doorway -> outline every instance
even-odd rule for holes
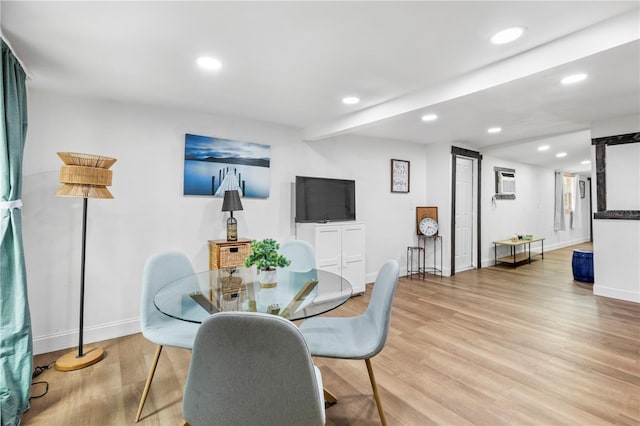
[[[458,272],[475,268],[473,257],[474,251],[475,218],[474,209],[474,160],[470,158],[458,156],[456,159],[456,173],[455,178],[456,182],[455,217],[455,272]]]
[[[451,275],[466,270],[481,267],[481,177],[481,164],[482,156],[478,152],[452,146],[452,165],[451,228],[451,264],[450,269]]]

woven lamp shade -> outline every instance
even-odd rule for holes
[[[111,186],[112,180],[112,171],[108,170],[117,160],[114,158],[97,155],[66,152],[58,152],[58,155],[65,164],[60,171],[60,181],[64,185],[55,192],[57,196],[88,198],[106,198],[110,199],[114,197],[106,187]]]

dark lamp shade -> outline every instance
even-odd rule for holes
[[[239,195],[239,192],[236,190],[229,190],[225,191],[222,208],[222,211],[239,211],[243,209]]]

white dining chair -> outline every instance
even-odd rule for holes
[[[320,371],[314,366],[306,343],[299,329],[291,322],[279,316],[252,312],[221,312],[212,315],[203,322],[196,335],[184,393],[182,414],[186,423],[192,426],[209,425],[312,426],[325,423],[324,401]]]
[[[376,403],[382,424],[386,426],[386,420],[372,366],[371,359],[382,350],[386,342],[389,328],[392,304],[399,277],[399,266],[396,260],[388,260],[382,267],[374,283],[369,305],[363,314],[353,317],[314,317],[306,320],[301,324],[300,329],[308,345],[312,355],[321,357],[347,359],[364,359],[366,364]]]
[[[305,272],[316,268],[316,264],[315,253],[313,247],[309,242],[302,240],[290,240],[281,244],[279,253],[291,261],[290,265],[283,268],[283,270],[295,272]]]
[[[151,365],[134,422],[139,421],[163,347],[170,346],[191,350],[199,324],[174,319],[160,312],[155,306],[153,300],[157,290],[166,284],[178,279],[195,274],[192,265],[186,254],[176,251],[168,251],[156,254],[149,258],[144,265],[142,291],[140,305],[140,313],[141,329],[145,338],[158,345]]]

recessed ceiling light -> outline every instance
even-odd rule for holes
[[[212,57],[207,57],[201,56],[203,57],[198,57],[196,62],[200,68],[207,70],[217,70],[221,68],[222,64],[219,60]]]
[[[433,121],[437,119],[437,115],[435,114],[426,114],[421,117],[421,120],[426,122]]]
[[[524,27],[511,27],[513,28],[508,28],[501,31],[495,34],[491,38],[491,42],[494,44],[505,44],[514,41],[522,36],[524,32]]]
[[[352,96],[348,96],[350,97],[344,97],[342,100],[343,103],[349,105],[351,105],[356,104],[360,102],[360,100],[358,97]]]
[[[591,161],[589,160],[585,160],[581,162],[582,165],[586,165],[591,164]]]
[[[565,85],[572,84],[585,80],[587,78],[587,74],[582,73],[570,75],[561,80],[561,83]]]
[[[556,153],[556,157],[561,158],[567,156],[567,153],[566,152],[562,152],[557,154]]]
[[[538,151],[545,151],[549,149],[551,147],[548,145],[538,146]]]
[[[503,130],[499,127],[492,127],[488,129],[487,128],[487,132],[492,134],[501,132]]]

